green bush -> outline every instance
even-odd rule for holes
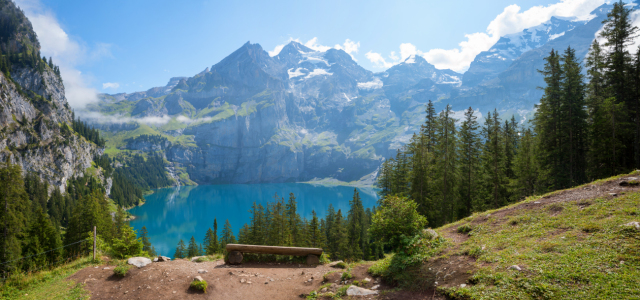
[[[190,287],[191,288],[195,290],[201,291],[205,293],[207,293],[206,292],[208,285],[206,281],[205,280],[199,281],[195,281],[195,280],[191,282]]]
[[[345,269],[349,266],[344,262],[340,262],[336,264],[335,267],[337,268],[344,269]]]
[[[467,234],[473,230],[472,227],[467,224],[463,224],[465,225],[462,225],[457,228],[457,232],[463,234]]]
[[[417,208],[418,206],[416,202],[403,197],[392,196],[388,196],[382,199],[382,204],[373,217],[371,226],[369,230],[373,236],[387,243],[387,245],[394,249],[400,246],[403,238],[412,237],[419,233],[428,223],[426,218],[418,213]]]
[[[118,265],[118,266],[114,268],[114,274],[120,277],[125,277],[127,273],[130,268],[130,266],[126,264],[121,264],[123,265]]]
[[[349,272],[351,271],[346,271],[342,273],[341,278],[342,281],[352,279],[353,277],[353,275]]]
[[[326,264],[330,263],[330,259],[329,255],[323,252],[319,258],[320,265],[321,264]]]

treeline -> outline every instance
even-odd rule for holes
[[[640,50],[634,57],[624,48],[631,43],[637,29],[631,25],[629,17],[631,10],[619,1],[609,14],[601,35],[605,42],[603,47],[595,40],[586,59],[588,79],[585,83],[582,66],[573,49],[569,47],[561,54],[553,50],[545,59],[544,78],[546,86],[530,127],[517,124],[514,118],[502,120],[497,111],[487,113],[484,124],[480,125],[472,108],[467,109],[460,123],[453,118],[450,105],[437,115],[430,100],[427,106],[425,123],[411,141],[393,157],[383,163],[377,184],[381,189],[381,196],[397,195],[408,197],[417,202],[420,213],[428,218],[429,224],[434,227],[466,217],[473,212],[499,207],[531,195],[571,187],[597,179],[628,172],[640,166]]]
[[[373,260],[383,257],[383,244],[369,234],[369,229],[372,223],[372,216],[376,213],[376,209],[364,209],[358,191],[354,189],[354,195],[350,203],[350,208],[348,212],[336,211],[331,204],[324,219],[318,218],[314,210],[310,219],[302,218],[297,211],[297,203],[294,193],[289,194],[288,201],[276,194],[273,201],[263,205],[254,203],[250,211],[251,215],[251,221],[240,228],[237,240],[234,235],[230,223],[226,220],[220,236],[218,236],[217,221],[214,218],[213,231],[210,227],[205,236],[202,244],[198,245],[193,236],[189,242],[188,247],[181,239],[174,255],[179,258],[213,254],[223,252],[227,244],[237,242],[243,244],[323,248],[325,252],[331,259],[356,261],[364,259]]]
[[[107,178],[111,177],[112,183],[109,197],[118,205],[122,207],[131,207],[140,203],[143,199],[143,189],[135,184],[128,178],[122,175],[121,167],[114,170],[111,165],[111,160],[107,154],[99,155],[94,156],[94,161],[96,165],[102,168],[104,177]]]
[[[56,187],[48,197],[48,185],[35,176],[30,174],[23,178],[20,166],[0,162],[0,199],[2,206],[0,210],[0,248],[0,272],[2,277],[6,277],[7,273],[23,271],[32,271],[51,266],[64,260],[88,252],[91,243],[83,241],[90,237],[95,225],[99,234],[101,249],[112,255],[122,257],[129,255],[149,254],[143,251],[144,243],[124,220],[124,214],[121,208],[113,218],[109,209],[110,204],[104,193],[104,188],[95,178],[87,176],[69,180],[64,194]]]
[[[74,118],[72,122],[72,129],[79,134],[89,141],[94,143],[100,147],[105,147],[105,140],[100,137],[99,130],[93,127],[94,126],[90,126],[85,122],[81,121],[79,118],[77,119]]]
[[[115,169],[114,180],[116,176],[120,176],[129,180],[136,186],[144,190],[147,190],[171,186],[173,182],[166,172],[164,158],[158,154],[149,154],[146,160],[142,155],[134,154],[133,156],[126,158],[120,162],[124,165]]]
[[[126,142],[128,146],[126,147],[130,148],[132,144],[136,143],[145,142],[151,144],[161,145],[162,147],[169,142],[167,138],[160,135],[150,135],[144,134],[142,135],[125,139],[124,142]]]

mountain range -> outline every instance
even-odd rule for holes
[[[396,150],[406,144],[424,122],[424,106],[431,99],[439,111],[450,103],[459,118],[467,107],[477,110],[479,117],[496,108],[503,118],[514,116],[523,124],[532,117],[534,107],[542,95],[543,78],[538,71],[544,67],[544,58],[553,49],[561,52],[569,46],[575,49],[578,57],[584,57],[612,6],[605,4],[593,11],[589,20],[553,18],[543,24],[501,37],[490,49],[479,54],[464,74],[436,68],[421,56],[413,55],[383,72],[374,73],[361,67],[349,54],[341,50],[316,51],[292,40],[277,55],[271,56],[259,45],[248,42],[221,61],[193,76],[171,78],[166,86],[128,94],[101,94],[99,102],[88,105],[86,110],[78,113],[102,129],[107,139],[106,153],[116,156],[134,152],[161,151],[171,166],[170,172],[178,184],[239,183],[313,181],[331,181],[371,183],[382,161],[395,154]],[[135,140],[142,135],[161,135],[169,141],[160,145],[149,145],[147,140]]]

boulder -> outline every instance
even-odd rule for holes
[[[347,289],[346,294],[349,296],[359,296],[376,295],[379,293],[376,291],[371,290],[355,286],[352,285]]]
[[[193,280],[194,281],[199,281],[197,282],[201,281],[204,281],[204,279],[200,276],[195,276]]]
[[[438,233],[436,231],[430,228],[422,230],[424,234],[429,240],[433,240],[439,237]]]
[[[133,258],[129,258],[127,262],[128,264],[133,265],[139,268],[140,268],[152,263],[152,262],[149,258],[143,257],[131,257]]]
[[[329,267],[338,267],[336,266],[340,263],[343,263],[343,261],[341,260],[337,261],[335,261],[328,264]]]
[[[197,262],[198,259],[202,257],[205,257],[203,256],[195,256],[191,258],[192,263],[193,262]]]
[[[162,262],[168,261],[172,260],[168,257],[164,256],[159,256],[153,259],[154,262]]]

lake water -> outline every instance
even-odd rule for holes
[[[251,220],[249,210],[253,202],[260,203],[264,206],[268,202],[273,202],[275,192],[287,200],[291,192],[295,194],[298,205],[298,213],[303,217],[310,218],[313,209],[319,218],[324,217],[329,204],[333,205],[336,210],[341,209],[344,215],[349,211],[349,200],[353,198],[354,187],[342,186],[323,186],[300,183],[283,183],[279,184],[248,184],[187,186],[159,189],[152,194],[145,196],[146,203],[139,207],[134,207],[129,211],[137,218],[129,223],[138,231],[145,225],[147,229],[150,241],[159,254],[172,257],[180,238],[187,244],[192,235],[200,244],[208,228],[213,228],[213,220],[217,218],[219,235],[227,218],[236,236],[240,228]],[[376,205],[378,197],[374,188],[357,188],[365,208],[369,208]]]

